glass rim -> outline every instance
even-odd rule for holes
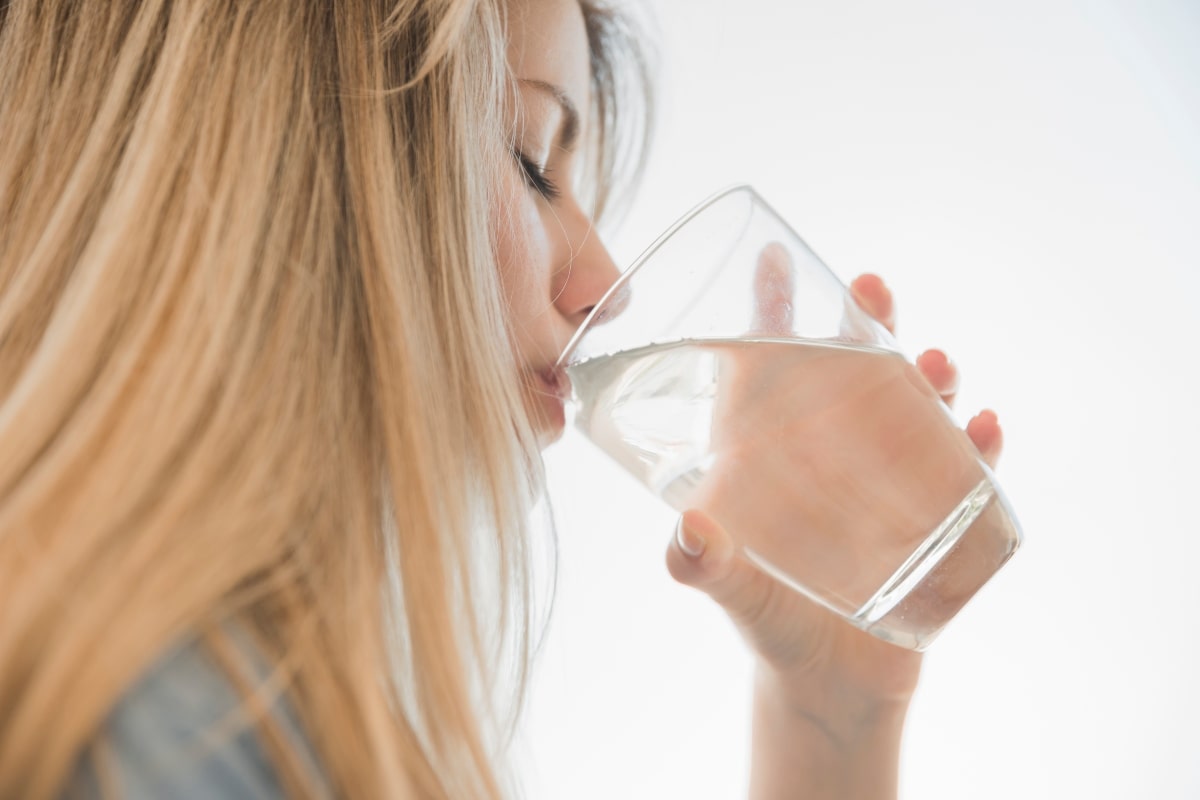
[[[791,235],[808,247],[803,239],[787,221],[750,183],[739,183],[719,189],[695,205],[673,222],[641,252],[628,268],[623,271],[592,309],[579,326],[556,361],[554,370],[562,369],[584,336],[590,331],[596,318],[610,305],[612,300],[652,256],[656,254],[681,228],[712,206],[729,196],[737,194],[746,194],[752,203],[758,203],[777,219]]]

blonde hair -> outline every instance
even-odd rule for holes
[[[0,6],[0,525],[0,794],[53,797],[119,697],[170,642],[196,632],[228,663],[223,621],[247,622],[277,666],[272,686],[286,687],[337,791],[355,797],[499,797],[506,793],[499,745],[512,721],[498,705],[498,659],[509,653],[518,709],[531,645],[528,509],[541,488],[541,461],[525,414],[487,229],[493,171],[507,164],[503,17],[496,0],[347,0],[320,2],[12,0]],[[596,104],[602,104],[592,185],[600,206],[607,194],[604,172],[619,162],[614,110],[619,90],[611,55],[613,19],[588,2]],[[313,789],[284,738],[260,712],[257,721],[284,786],[297,795]]]

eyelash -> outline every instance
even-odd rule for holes
[[[545,198],[551,201],[557,200],[561,196],[561,191],[555,182],[547,176],[549,169],[541,169],[530,159],[519,151],[514,149],[513,154],[517,160],[526,183]]]

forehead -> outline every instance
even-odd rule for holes
[[[589,98],[590,76],[589,50],[582,9],[577,0],[508,0],[509,38],[507,52],[510,66],[519,79],[543,81],[561,87],[581,113],[585,112]]]

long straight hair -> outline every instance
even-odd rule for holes
[[[9,0],[0,11],[0,794],[42,799],[59,792],[78,759],[104,756],[96,735],[119,697],[171,642],[195,634],[236,674],[224,622],[246,622],[276,667],[268,686],[243,687],[248,695],[287,690],[338,794],[360,797],[494,798],[507,792],[499,750],[513,719],[495,704],[506,662],[519,709],[531,637],[528,514],[541,488],[541,463],[525,412],[488,233],[493,171],[508,165],[504,19],[498,0],[196,0]],[[598,121],[593,178],[598,206],[624,150],[616,146],[616,16],[585,2]],[[311,776],[259,704],[252,718],[289,793],[313,793]]]

